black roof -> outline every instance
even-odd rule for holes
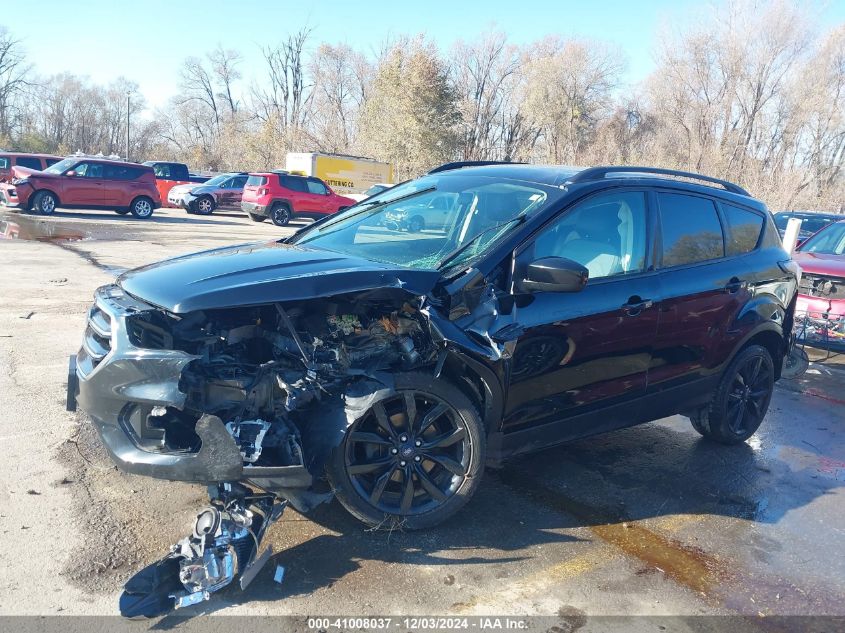
[[[474,173],[481,175],[516,178],[524,180],[553,185],[582,183],[608,179],[633,178],[657,178],[688,181],[692,181],[697,184],[716,185],[729,192],[744,196],[751,196],[748,192],[740,186],[728,181],[692,172],[644,166],[612,166],[580,167],[549,165],[530,165],[522,163],[512,163],[489,161],[463,161],[442,165],[431,170],[429,174],[441,173],[458,170],[462,173]]]

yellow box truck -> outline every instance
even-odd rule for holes
[[[375,184],[393,184],[393,170],[392,165],[367,158],[334,154],[310,152],[311,153],[287,153],[285,170],[292,173],[318,177],[328,184],[338,194],[345,195],[362,193]]]

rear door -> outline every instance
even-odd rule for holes
[[[84,207],[100,207],[104,205],[104,191],[103,164],[94,162],[81,162],[68,172],[73,172],[73,176],[63,175],[62,180],[62,187],[61,200],[62,204]]]
[[[280,180],[282,185],[287,191],[286,193],[290,200],[294,214],[301,213],[314,213],[320,211],[315,206],[313,197],[308,191],[305,178],[301,177],[285,175],[281,175]]]
[[[517,308],[515,320],[524,328],[513,353],[504,424],[506,431],[559,422],[555,436],[583,435],[630,424],[637,416],[634,400],[645,394],[653,341],[657,331],[658,307],[655,301],[660,286],[652,268],[650,242],[654,231],[645,190],[622,188],[592,195],[561,214],[515,255],[514,275],[518,277],[530,262],[545,257],[565,257],[586,266],[591,274],[584,290],[572,293],[534,292],[530,301]],[[626,403],[623,416],[603,415],[599,418],[578,415]]]
[[[737,337],[734,324],[738,313],[750,298],[749,281],[750,267],[745,258],[733,256],[726,252],[726,236],[723,227],[724,222],[715,200],[711,197],[686,192],[662,190],[654,194],[659,212],[660,250],[658,267],[661,272],[660,321],[649,376],[649,392],[654,393],[677,389],[680,398],[687,397],[683,389],[690,388],[689,397],[698,394],[703,388],[698,381],[718,378],[718,371],[724,359],[724,347]]]

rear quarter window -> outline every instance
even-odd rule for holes
[[[10,165],[10,161],[8,157],[0,157],[0,169],[9,169]]]
[[[740,255],[750,252],[757,246],[764,224],[764,217],[754,212],[731,205],[722,203],[722,208],[729,231],[729,237],[726,244],[727,255]]]
[[[246,186],[262,186],[267,184],[267,178],[263,176],[249,176],[246,182]]]
[[[663,253],[662,266],[665,268],[692,264],[724,257],[725,253],[723,232],[715,205],[711,200],[698,196],[658,192]]]

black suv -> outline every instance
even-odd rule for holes
[[[89,414],[116,463],[126,471],[168,479],[227,485],[244,484],[286,499],[303,510],[332,491],[352,514],[369,525],[424,528],[441,522],[465,504],[476,490],[486,463],[570,440],[682,413],[704,437],[729,445],[749,439],[764,417],[790,343],[798,273],[765,206],[737,185],[695,174],[639,167],[568,168],[505,164],[479,166],[449,164],[313,224],[282,241],[218,249],[173,259],[132,271],[97,291],[82,349],[72,362],[71,396]],[[419,214],[439,214],[418,232],[391,231],[384,218],[412,203]],[[435,199],[452,204],[445,221]]]

